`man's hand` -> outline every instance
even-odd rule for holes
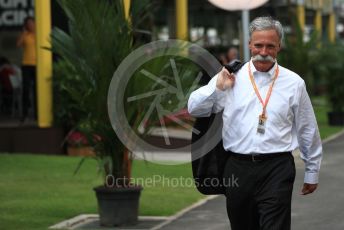
[[[306,195],[314,192],[317,188],[318,184],[312,184],[304,183],[301,193],[301,195]]]
[[[219,72],[216,84],[216,86],[218,89],[223,91],[229,88],[232,88],[234,84],[235,79],[234,74],[230,74],[228,70],[227,70],[224,66],[220,72]]]

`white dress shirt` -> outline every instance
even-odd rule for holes
[[[223,110],[223,128],[222,132],[224,148],[235,153],[249,154],[256,153],[260,154],[292,151],[300,147],[301,157],[305,163],[305,173],[304,182],[313,184],[318,183],[318,178],[322,155],[322,145],[315,116],[310,99],[307,93],[304,81],[295,73],[279,65],[279,76],[275,82],[269,102],[266,109],[267,120],[266,121],[264,134],[257,133],[258,119],[263,107],[257,96],[251,83],[248,71],[249,61],[235,74],[235,83],[233,88],[222,91],[216,88],[216,83],[218,75],[215,75],[207,85],[200,88],[191,94],[188,103],[188,110],[191,115],[195,117],[206,117]],[[256,85],[264,102],[275,73],[276,65],[268,72],[260,72],[256,70],[252,62],[250,62],[251,68]]]

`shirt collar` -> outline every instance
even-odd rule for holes
[[[276,69],[277,62],[275,62],[275,63],[271,69],[267,72],[261,72],[256,69],[251,59],[250,62],[251,68],[253,75],[256,73],[266,73],[271,77],[273,77]]]

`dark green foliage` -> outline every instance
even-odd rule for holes
[[[318,75],[323,77],[326,83],[327,93],[328,99],[330,103],[332,108],[332,112],[344,112],[344,86],[343,82],[344,78],[344,55],[343,57],[344,49],[344,45],[340,44],[341,43],[335,44],[327,43],[329,44],[323,44],[323,48],[319,50],[318,59],[318,64],[314,66],[314,70]]]
[[[59,106],[55,113],[56,117],[70,129],[76,129],[86,135],[89,144],[95,149],[100,171],[105,175],[111,174],[116,178],[126,177],[128,172],[124,163],[124,146],[120,141],[111,125],[108,113],[108,92],[111,80],[120,64],[139,44],[134,38],[133,34],[138,32],[138,26],[133,24],[146,17],[144,13],[149,4],[145,1],[132,1],[130,22],[125,17],[122,1],[68,0],[59,1],[69,20],[70,35],[55,27],[52,32],[52,51],[59,55],[60,59],[55,65],[55,81],[56,91],[62,96],[58,101]],[[190,87],[195,84],[194,80],[197,75],[197,68],[188,59],[163,55],[158,58],[149,61],[136,71],[128,83],[125,87],[125,98],[156,90],[160,90],[162,86],[141,74],[139,70],[144,69],[172,85],[176,83],[173,72],[169,64],[172,57],[178,64],[178,74],[183,89],[177,92],[177,95],[167,94],[163,97],[162,104],[164,109],[169,112],[175,112],[185,107],[188,96],[191,92]],[[137,130],[145,115],[152,103],[152,97],[142,101],[137,101],[130,103],[124,101],[123,106],[128,124],[133,130]],[[153,112],[147,124],[152,125],[159,122],[159,116]],[[145,128],[143,135],[149,130],[149,126]],[[181,52],[188,51],[180,47]]]
[[[318,33],[315,31],[312,33],[308,41],[304,41],[304,35],[302,30],[298,23],[296,18],[294,18],[294,30],[292,34],[286,37],[285,41],[285,45],[279,56],[278,60],[281,65],[295,72],[303,78],[306,84],[308,93],[313,96],[314,82],[314,77],[312,69],[316,65],[317,51],[317,44],[319,44]]]
[[[83,132],[87,137],[88,141],[95,149],[100,165],[100,169],[105,175],[112,174],[116,177],[124,177],[123,160],[124,147],[120,142],[111,126],[108,115],[107,106],[107,94],[109,85],[114,72],[123,59],[133,50],[133,38],[131,25],[125,18],[122,1],[67,0],[60,0],[59,3],[67,15],[69,22],[69,34],[55,27],[52,32],[52,50],[61,57],[60,61],[55,65],[57,73],[56,77],[62,77],[57,80],[58,90],[62,93],[64,98],[61,102],[65,106],[64,113],[60,114],[63,120],[69,120],[67,125]],[[101,141],[96,141],[95,135],[99,137]],[[57,110],[55,114],[59,114]]]

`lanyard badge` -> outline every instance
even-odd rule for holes
[[[262,112],[259,116],[258,121],[257,133],[262,134],[266,133],[265,132],[265,126],[267,119],[266,112],[266,108],[270,98],[274,84],[277,78],[279,73],[279,68],[277,63],[275,73],[272,83],[270,85],[269,90],[266,97],[265,102],[263,100],[255,83],[253,75],[251,71],[250,61],[249,63],[249,74],[251,82],[255,92],[263,107]]]
[[[259,116],[258,124],[257,133],[264,134],[265,132],[265,125],[267,118],[262,114],[260,115]]]

